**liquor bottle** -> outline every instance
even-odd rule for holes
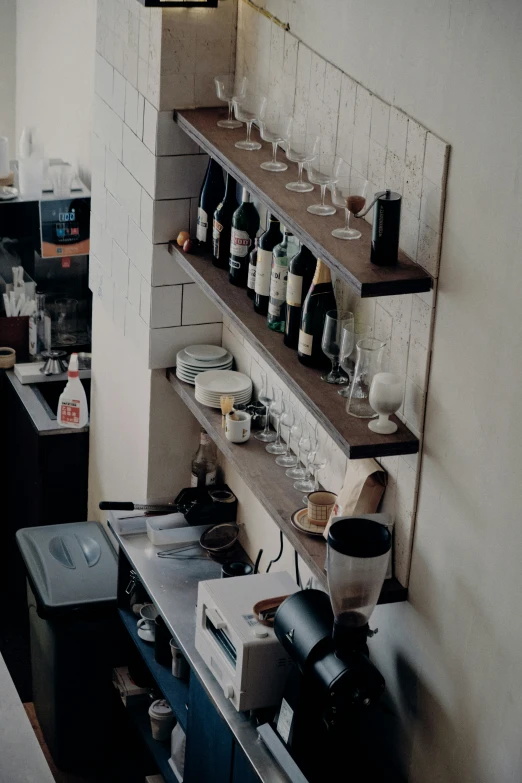
[[[200,250],[212,251],[212,224],[215,211],[219,203],[222,201],[224,193],[224,183],[222,170],[218,163],[212,158],[210,158],[204,180],[201,189],[199,199],[196,238],[196,247]]]
[[[242,203],[234,213],[232,221],[229,268],[229,281],[236,286],[246,287],[248,275],[249,254],[259,229],[260,221],[259,213],[253,203],[249,192],[243,187]]]
[[[321,349],[322,337],[326,315],[328,311],[337,309],[329,268],[318,258],[315,274],[311,286],[304,303],[298,345],[298,358],[305,365],[325,369],[330,367],[330,361]]]
[[[49,312],[45,309],[46,301],[46,294],[36,291],[36,310],[30,318],[29,323],[29,352],[33,360],[40,360],[42,357],[42,352],[51,350],[51,318]]]
[[[214,213],[213,220],[213,263],[216,267],[228,270],[229,263],[230,245],[232,225],[232,218],[234,213],[238,207],[238,203],[236,195],[237,184],[235,179],[231,175],[227,173],[225,194]]]
[[[317,262],[316,257],[306,246],[302,245],[300,251],[291,261],[289,266],[286,301],[286,316],[284,338],[284,344],[291,348],[297,349],[298,345],[303,303],[311,286]]]
[[[215,484],[217,471],[217,466],[216,447],[204,429],[202,428],[200,438],[200,445],[192,460],[191,473],[191,487],[203,488],[208,485]]]
[[[279,220],[270,214],[268,228],[260,237],[257,257],[254,308],[256,312],[262,315],[267,315],[269,302],[270,284],[272,261],[272,252],[275,246],[279,244],[283,239]]]
[[[268,327],[274,331],[283,332],[285,327],[286,311],[286,297],[289,261],[299,252],[299,244],[290,231],[285,228],[283,241],[274,247],[272,255],[272,263],[270,285],[270,296],[268,309],[267,322]]]
[[[255,245],[254,249],[250,253],[249,261],[247,285],[247,295],[250,299],[255,300],[255,284],[257,264],[258,250],[259,239],[256,237],[255,241]]]

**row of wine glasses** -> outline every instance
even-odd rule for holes
[[[298,165],[298,179],[285,185],[288,190],[299,193],[312,192],[315,184],[320,187],[321,203],[309,205],[307,211],[314,215],[327,216],[336,214],[336,206],[345,209],[345,225],[332,231],[332,235],[343,240],[359,239],[361,232],[350,227],[350,215],[361,212],[366,203],[368,181],[354,171],[350,165],[339,156],[321,153],[321,136],[309,133],[295,117],[284,115],[267,118],[268,96],[249,91],[246,77],[236,81],[232,76],[216,76],[215,81],[218,98],[228,103],[229,111],[228,119],[218,121],[218,126],[226,128],[236,128],[246,123],[246,139],[235,142],[237,148],[249,151],[259,150],[263,146],[252,138],[252,126],[256,124],[263,140],[272,144],[272,159],[261,163],[261,169],[273,172],[281,172],[288,169],[287,164],[277,160],[278,147],[282,147],[288,159]],[[329,188],[332,204],[326,204],[326,195]],[[306,168],[308,183],[302,178]]]

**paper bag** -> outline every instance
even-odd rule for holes
[[[374,459],[361,459],[359,460],[349,460],[344,482],[335,504],[324,532],[324,537],[327,538],[329,526],[333,517],[376,513],[385,490],[387,481],[387,473]]]

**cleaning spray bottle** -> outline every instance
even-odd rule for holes
[[[68,381],[64,390],[59,398],[57,416],[58,423],[63,427],[72,428],[81,428],[87,425],[89,417],[87,400],[85,391],[79,378],[78,359],[78,353],[72,353],[69,364],[68,373]]]

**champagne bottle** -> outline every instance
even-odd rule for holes
[[[213,264],[217,267],[224,269],[228,269],[229,263],[230,245],[232,225],[232,218],[234,213],[238,207],[238,203],[236,195],[237,184],[235,179],[231,175],[227,173],[225,194],[223,199],[218,205],[213,217]]]
[[[218,204],[222,201],[224,192],[224,183],[222,170],[218,163],[212,158],[210,158],[204,180],[201,189],[199,199],[196,238],[196,247],[201,251],[205,250],[212,251],[212,223],[214,214]]]
[[[256,236],[255,242],[255,246],[250,254],[249,261],[247,285],[247,295],[252,301],[255,297],[255,284],[257,264],[258,248],[259,240]]]
[[[305,299],[312,283],[317,261],[312,252],[302,244],[300,251],[291,261],[289,266],[286,301],[286,314],[284,342],[289,348],[297,349],[298,345],[303,305]]]
[[[305,365],[323,369],[330,368],[330,359],[323,353],[321,345],[326,313],[331,310],[337,309],[329,268],[318,258],[315,274],[311,286],[304,303],[298,345],[298,358]]]
[[[209,436],[203,428],[200,437],[200,445],[196,453],[193,458],[191,468],[191,487],[203,488],[208,485],[215,484],[217,471],[217,464],[216,447]]]
[[[275,246],[279,244],[283,239],[279,220],[270,214],[268,229],[260,236],[257,258],[256,269],[255,292],[254,308],[256,312],[263,315],[267,315],[268,311],[272,260],[272,252]]]
[[[286,311],[286,297],[288,273],[288,266],[291,259],[296,255],[299,250],[299,244],[290,231],[285,228],[283,241],[274,247],[272,258],[272,262],[270,286],[270,296],[268,309],[267,322],[268,327],[274,331],[283,332],[285,327]]]
[[[232,225],[229,266],[229,281],[236,286],[246,287],[248,275],[249,254],[259,229],[260,219],[258,212],[251,200],[250,193],[243,187],[242,203],[234,213],[232,220]]]

